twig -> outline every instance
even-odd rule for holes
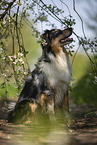
[[[38,6],[39,4],[40,9],[41,7],[42,9],[43,10],[51,16],[51,17],[60,22],[61,18],[60,20],[55,17],[45,9],[36,1],[34,0],[34,1]],[[44,4],[49,11],[51,12],[46,5],[47,4]]]
[[[67,8],[69,13],[70,16],[71,14],[70,9],[69,9],[68,5],[61,0],[59,1],[64,4]]]
[[[92,65],[93,64],[95,64],[94,63],[88,53],[84,46],[83,47],[83,48],[90,61]],[[96,71],[96,69],[94,65],[94,67]]]
[[[5,0],[4,0],[0,3],[0,7],[2,5]]]
[[[86,36],[84,30],[83,21],[81,17],[75,8],[75,0],[73,0],[73,8],[76,14],[77,14],[81,21],[82,25],[82,29],[84,37],[86,40]]]
[[[24,46],[23,37],[21,31],[19,29],[19,35],[21,36],[22,40],[22,48],[24,52],[26,51]],[[26,63],[28,67],[28,71],[31,72],[29,64],[26,56],[24,56],[24,57],[26,61]],[[23,69],[25,69],[24,66],[23,64]]]
[[[19,7],[18,5],[17,11],[15,24],[16,28],[17,39],[18,41],[19,50],[21,53],[21,48],[19,36],[17,24],[18,20],[18,17]]]
[[[0,19],[1,20],[2,20],[10,9],[13,4],[16,0],[12,0],[8,5],[8,6],[5,11],[1,14]]]
[[[15,36],[12,32],[12,26],[10,24],[10,30],[12,38],[12,45],[13,51],[12,53],[13,55],[15,50],[14,49],[15,44],[14,46],[14,36]],[[9,12],[9,18],[13,20],[10,14],[10,9]],[[15,25],[14,27],[14,33],[15,31]]]
[[[74,60],[78,51],[80,47],[80,45],[79,45],[73,57],[72,62],[72,66],[74,62]]]
[[[40,0],[41,3],[46,6],[46,7],[55,17],[55,19],[56,17],[58,21],[59,19],[59,22],[63,23],[64,25],[64,23],[55,13],[50,10],[42,0]],[[50,15],[52,16],[51,13]],[[45,11],[46,11],[46,10],[45,9]]]

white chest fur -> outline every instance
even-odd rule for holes
[[[62,50],[56,58],[53,54],[49,54],[49,57],[51,61],[50,63],[46,63],[46,62],[41,63],[41,65],[42,71],[46,74],[48,81],[49,79],[50,84],[52,87],[53,88],[56,90],[55,103],[56,105],[61,103],[61,102],[63,98],[65,93],[66,93],[67,87],[69,85],[72,71],[68,55],[65,55],[65,54]]]

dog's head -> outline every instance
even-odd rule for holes
[[[58,29],[46,30],[44,34],[41,36],[43,36],[43,40],[44,40],[42,44],[43,51],[50,52],[51,51],[55,53],[59,52],[62,48],[63,46],[68,44],[72,42],[73,40],[74,39],[68,37],[72,35],[72,30],[73,32],[72,28],[68,28],[63,30]]]

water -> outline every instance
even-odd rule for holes
[[[66,144],[70,145],[70,134],[72,130],[69,127],[69,121],[70,119],[68,114],[64,114],[61,110],[58,110],[55,114],[55,116],[51,115],[49,119],[49,117],[47,114],[43,114],[39,113],[33,115],[33,117],[27,120],[26,121],[19,124],[19,121],[18,124],[10,123],[7,122],[7,115],[8,113],[6,112],[8,108],[8,107],[7,103],[3,103],[5,104],[2,107],[2,116],[3,114],[1,121],[0,119],[1,131],[0,133],[1,137],[1,143],[0,145],[65,145]],[[4,116],[5,114],[5,118]]]
[[[7,103],[5,103],[0,107],[3,109],[0,109],[0,145],[80,145],[84,144],[89,145],[89,144],[93,145],[97,144],[97,109],[91,106],[89,107],[85,106],[78,106],[80,107],[75,106],[75,110],[74,108],[71,108],[71,110],[70,114],[64,114],[62,111],[58,110],[56,111],[55,116],[56,117],[51,116],[51,117],[49,120],[47,115],[39,113],[40,114],[35,114],[31,119],[19,124],[8,123],[7,120],[7,107],[8,107]],[[71,117],[73,113],[73,118],[71,118]]]

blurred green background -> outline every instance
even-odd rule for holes
[[[84,52],[79,52],[81,53],[77,53],[76,58],[75,56],[74,62],[72,66],[73,71],[73,75],[72,77],[73,81],[71,82],[72,90],[70,92],[70,97],[71,103],[73,103],[77,105],[84,104],[93,105],[97,106],[97,84],[94,84],[93,81],[93,77],[92,72],[93,74],[93,68],[91,66],[90,62],[88,58],[85,54]],[[41,55],[42,51],[41,50],[41,46],[40,46],[32,35],[33,33],[29,27],[25,24],[24,25],[22,29],[23,36],[24,42],[25,50],[30,52],[27,55],[27,57],[31,70],[33,70],[35,62],[36,64],[38,60],[38,59]],[[16,91],[16,89],[13,84],[13,79],[11,79],[8,86],[9,99],[16,98],[17,98]],[[10,51],[10,49],[12,44],[10,43],[11,41],[9,40],[8,46]],[[3,94],[2,90],[0,88],[0,96],[4,95]],[[72,62],[73,56],[69,59],[71,59],[71,64]]]
[[[93,67],[92,67],[90,62],[88,58],[85,54],[79,53],[78,53],[75,59],[74,63],[72,67],[73,69],[73,75],[74,83],[75,83],[72,87],[72,91],[70,93],[70,97],[75,104],[78,105],[82,104],[87,105],[95,105],[93,106],[97,107],[97,82],[95,85],[94,78]],[[96,63],[97,65],[97,60]]]

